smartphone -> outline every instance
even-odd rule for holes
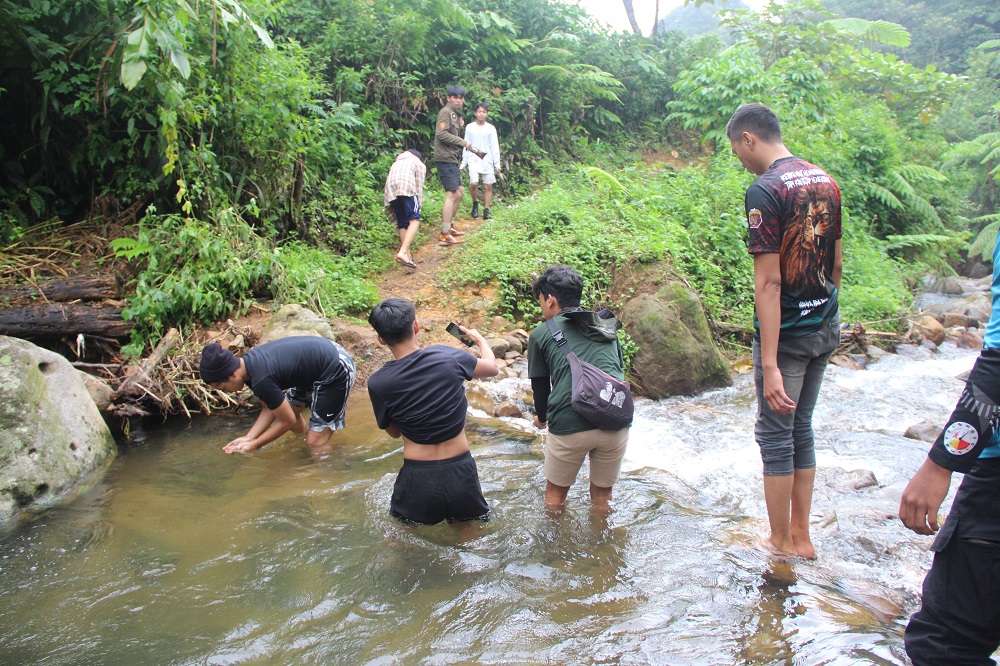
[[[469,338],[462,333],[459,325],[451,321],[446,327],[446,331],[453,336],[466,345],[470,347],[474,345],[474,341]]]

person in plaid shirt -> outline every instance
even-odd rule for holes
[[[398,155],[389,172],[384,188],[384,202],[387,215],[394,215],[401,245],[395,257],[396,263],[411,268],[416,268],[409,250],[418,230],[421,217],[421,207],[426,170],[420,151],[412,149]]]

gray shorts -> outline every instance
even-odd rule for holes
[[[772,412],[763,395],[763,373],[759,335],[754,337],[752,355],[758,408],[755,429],[755,437],[761,451],[764,476],[792,475],[795,469],[808,469],[816,466],[812,417],[829,359],[840,343],[839,318],[823,323],[819,331],[801,337],[782,339],[778,346],[777,362],[783,379],[785,393],[797,404],[792,414],[783,415]]]

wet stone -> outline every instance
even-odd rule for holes
[[[508,400],[501,403],[494,408],[493,413],[495,416],[502,417],[521,417],[523,413],[520,407],[513,402]]]
[[[941,429],[940,425],[932,422],[923,422],[911,426],[904,432],[904,437],[915,440],[931,443],[935,441]]]

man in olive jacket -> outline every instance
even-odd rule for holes
[[[439,111],[435,128],[435,137],[433,149],[433,158],[446,194],[442,212],[442,223],[439,242],[443,247],[461,243],[460,237],[465,233],[452,227],[452,221],[462,201],[463,192],[460,168],[463,148],[468,148],[478,155],[481,151],[474,150],[471,143],[464,138],[464,119],[459,115],[464,103],[465,89],[457,84],[447,88],[447,104]]]

